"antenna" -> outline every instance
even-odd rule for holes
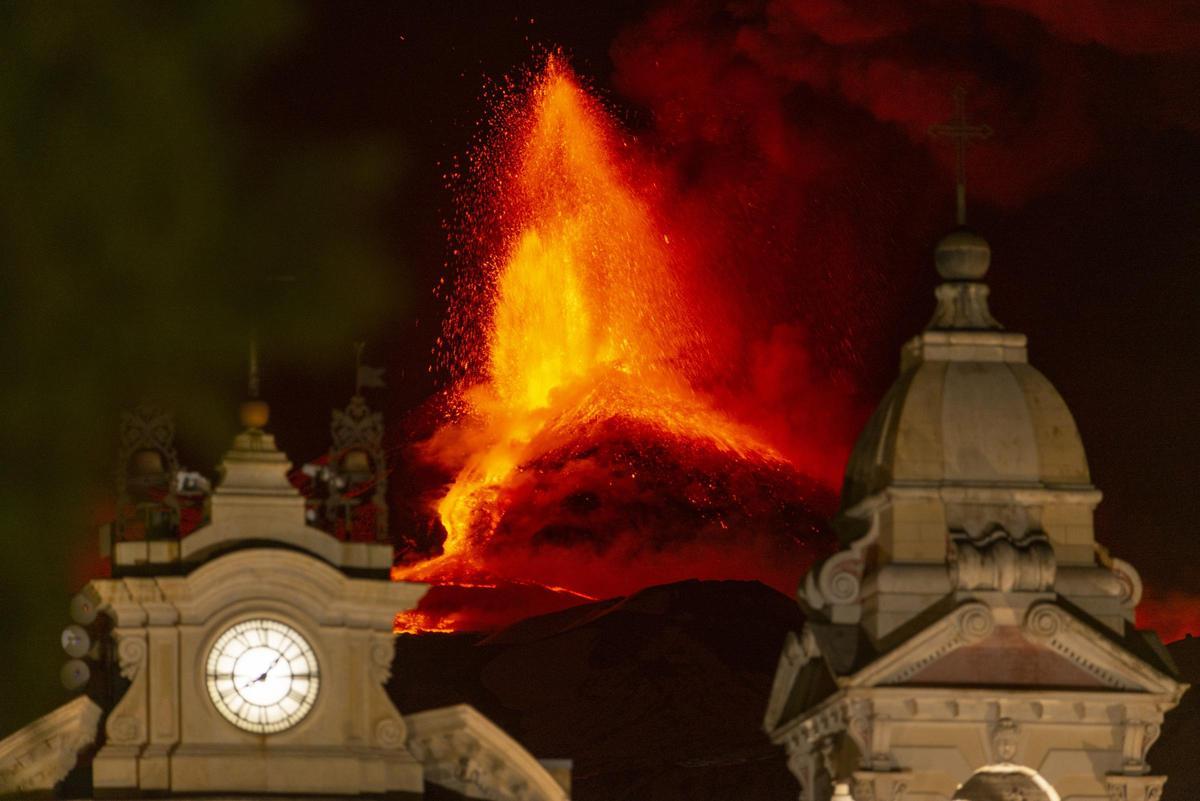
[[[365,341],[359,341],[354,343],[355,355],[355,386],[354,395],[361,395],[363,374],[362,367],[362,357],[365,346]]]
[[[248,377],[248,395],[250,399],[254,400],[258,399],[260,390],[259,359],[258,354],[258,348],[256,335],[252,332],[250,337],[249,346]]]

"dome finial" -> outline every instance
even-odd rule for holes
[[[979,281],[984,278],[990,265],[990,247],[985,239],[967,228],[960,227],[943,237],[938,243],[935,249],[935,263],[938,274],[944,281]]]
[[[966,228],[958,228],[940,240],[935,250],[935,262],[937,270],[943,281],[936,289],[937,307],[933,318],[927,327],[930,330],[1002,330],[1003,326],[991,315],[988,304],[989,287],[982,282],[990,263],[990,247],[982,237]]]
[[[935,262],[938,273],[945,283],[937,288],[938,307],[928,328],[934,330],[995,330],[1003,328],[991,315],[987,303],[988,288],[981,283],[990,265],[990,248],[986,240],[966,227],[966,150],[970,141],[986,139],[994,133],[990,126],[968,124],[966,116],[965,89],[959,85],[953,92],[955,112],[951,120],[931,126],[928,131],[931,136],[948,138],[954,142],[956,158],[956,229],[941,239],[935,250]]]

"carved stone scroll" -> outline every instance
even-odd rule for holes
[[[1139,574],[1133,566],[1122,559],[1112,558],[1110,568],[1120,583],[1122,590],[1122,599],[1127,606],[1134,608],[1140,603],[1143,592],[1143,584]]]
[[[129,687],[109,716],[105,728],[109,743],[127,745],[146,742],[147,736],[146,718],[148,713],[147,692],[148,678],[146,667],[148,649],[145,631],[125,632],[118,630],[113,633],[117,641],[117,656],[120,675],[131,682]]]
[[[1130,720],[1125,722],[1123,729],[1123,760],[1122,769],[1126,774],[1137,775],[1148,773],[1149,767],[1146,758],[1151,747],[1161,734],[1161,727],[1157,722],[1138,720]]]

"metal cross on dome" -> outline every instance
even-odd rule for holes
[[[989,138],[994,133],[989,125],[972,125],[967,123],[965,105],[966,91],[964,87],[958,85],[953,92],[955,115],[951,120],[930,126],[928,132],[930,136],[950,138],[954,141],[956,152],[956,220],[959,227],[966,224],[966,172],[965,167],[966,149],[970,140],[981,140]]]

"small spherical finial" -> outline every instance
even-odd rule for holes
[[[240,407],[240,422],[246,429],[264,429],[269,419],[269,407],[267,403],[259,399],[251,399],[242,403]]]
[[[959,228],[942,238],[935,250],[935,262],[938,273],[946,281],[980,281],[987,272],[990,262],[990,248],[985,239],[965,228]]]

